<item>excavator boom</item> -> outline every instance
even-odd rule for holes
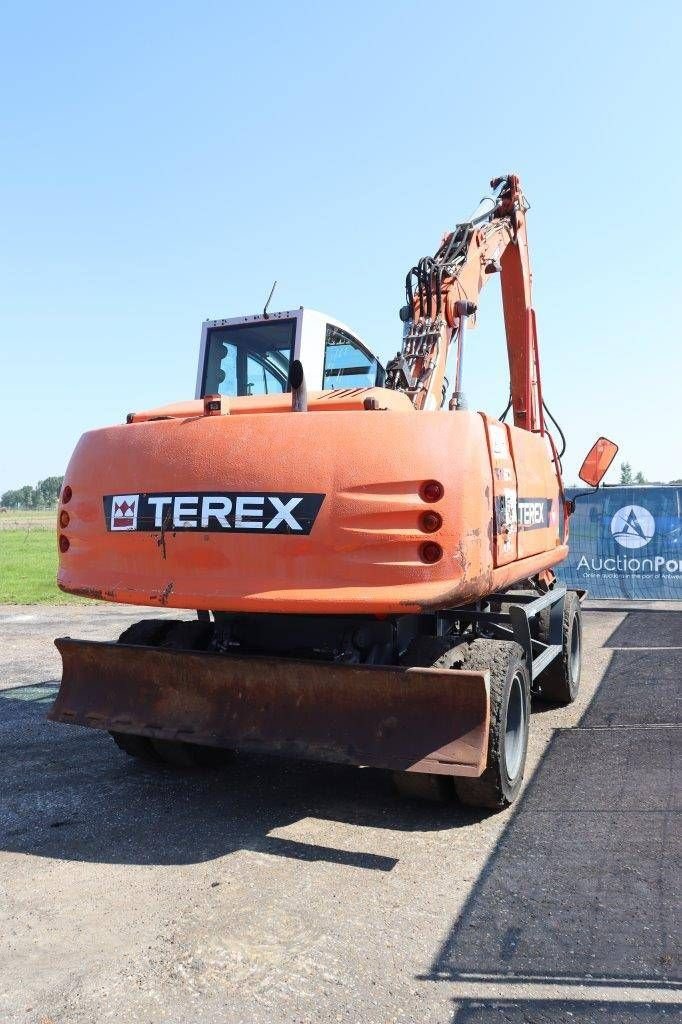
[[[529,206],[523,194],[518,177],[510,175],[490,181],[496,196],[482,201],[471,219],[445,235],[435,256],[421,259],[408,273],[406,283],[407,305],[400,311],[405,327],[402,350],[387,367],[387,387],[407,392],[417,409],[438,409],[445,400],[445,370],[451,345],[457,343],[455,387],[450,408],[462,408],[461,383],[465,333],[468,317],[475,316],[479,294],[489,276],[500,273],[510,375],[511,403],[515,426],[543,434],[544,426],[535,315],[531,300],[531,277],[525,216]]]

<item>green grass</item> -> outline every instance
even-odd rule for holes
[[[56,586],[56,575],[58,562],[55,529],[25,529],[18,530],[0,529],[0,604],[23,604],[46,603],[54,604],[80,603],[79,599],[63,593]]]

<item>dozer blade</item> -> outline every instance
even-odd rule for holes
[[[51,720],[140,735],[252,751],[285,754],[306,759],[446,775],[479,776],[486,766],[489,720],[488,673],[444,669],[367,666],[259,657],[245,657],[59,638],[55,642],[63,660],[63,677],[56,701],[48,716]]]

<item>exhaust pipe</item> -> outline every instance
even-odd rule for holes
[[[304,373],[303,366],[300,360],[294,360],[291,364],[289,374],[289,385],[291,389],[292,397],[292,412],[306,412],[308,407],[307,398],[307,391]]]

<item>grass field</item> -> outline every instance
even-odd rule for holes
[[[0,604],[73,603],[79,600],[61,592],[56,585],[57,558],[55,520],[56,514],[48,510],[36,512],[15,512],[3,513],[0,517]]]
[[[26,530],[45,530],[54,531],[56,527],[56,509],[32,510],[3,510],[0,514],[0,531]]]

